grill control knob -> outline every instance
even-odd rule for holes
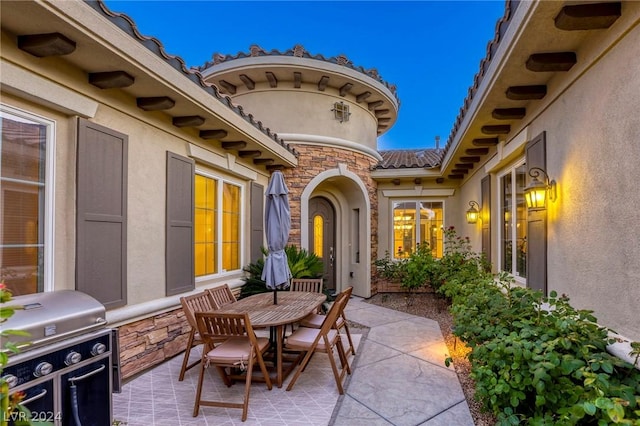
[[[33,374],[37,377],[41,377],[50,374],[53,370],[53,366],[49,362],[45,362],[43,361],[38,364],[35,368]]]
[[[6,382],[7,383],[9,388],[12,388],[18,385],[19,378],[15,376],[10,374],[8,374],[6,375],[2,376],[2,380]]]
[[[92,356],[96,356],[104,353],[106,350],[107,349],[105,344],[101,343],[97,343],[95,344],[94,344],[91,350],[91,352]]]
[[[75,351],[70,351],[66,356],[64,361],[66,365],[72,365],[77,363],[81,361],[82,357],[81,354]]]

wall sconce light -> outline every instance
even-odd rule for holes
[[[548,175],[543,169],[536,167],[532,167],[529,171],[529,175],[532,179],[529,185],[524,189],[525,193],[525,198],[528,210],[533,211],[543,210],[546,209],[547,203],[547,199],[550,201],[555,201],[556,197],[556,180],[550,180]],[[538,178],[541,174],[544,175],[544,182],[540,181]]]
[[[478,203],[474,201],[470,201],[469,203],[470,207],[466,212],[466,217],[468,225],[469,224],[474,224],[478,221],[480,213],[479,211],[480,207]]]

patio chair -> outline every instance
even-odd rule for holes
[[[228,284],[224,284],[224,285],[208,289],[208,290],[216,304],[218,308],[226,305],[231,303],[235,303],[237,300],[230,288]]]
[[[322,278],[292,278],[289,290],[292,291],[296,291],[313,292],[322,293],[323,289],[323,282]]]
[[[223,313],[215,312],[197,312],[195,316],[198,330],[205,346],[200,363],[201,367],[194,406],[193,418],[198,416],[200,406],[206,406],[242,409],[242,422],[246,421],[248,409],[248,405],[254,364],[258,363],[268,389],[272,390],[272,383],[262,355],[270,348],[269,338],[257,338],[250,323],[248,314]],[[246,370],[245,377],[245,389],[242,403],[235,402],[203,400],[201,398],[205,369],[209,366],[215,366],[224,383],[229,387],[234,383],[227,373],[226,368]],[[221,343],[215,344],[221,340],[225,340]]]
[[[196,361],[189,365],[188,364],[190,353],[192,348],[204,343],[197,331],[197,327],[195,317],[195,312],[202,312],[211,311],[217,308],[214,300],[208,291],[204,291],[190,296],[181,297],[180,302],[186,318],[191,328],[189,335],[183,361],[179,377],[179,381],[182,381],[187,370],[193,367],[200,362]]]
[[[353,288],[351,286],[341,292],[347,296],[342,310],[336,321],[336,328],[340,333],[343,329],[349,342],[349,347],[346,353],[347,357],[349,354],[356,355],[355,349],[346,317],[344,311],[349,299],[351,298]],[[325,315],[311,313],[301,321],[300,325],[304,327],[315,328],[321,328]]]
[[[291,291],[312,292],[319,293],[323,293],[323,278],[292,278],[289,289]],[[283,337],[285,337],[287,332],[287,328],[290,327],[292,333],[294,330],[294,323],[284,327],[284,333]],[[317,310],[318,314],[322,313],[322,306],[319,306]]]
[[[304,370],[315,352],[322,352],[327,353],[332,369],[338,390],[340,395],[344,394],[344,390],[342,385],[342,381],[346,374],[351,374],[351,372],[339,332],[335,328],[335,323],[347,300],[346,294],[340,293],[331,307],[319,329],[315,328],[300,327],[287,338],[285,348],[289,350],[302,352],[300,357],[303,357],[297,369],[286,390],[290,392],[300,375]],[[341,363],[341,369],[338,371],[334,355],[334,348],[336,349]]]

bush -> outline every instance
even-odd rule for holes
[[[322,276],[323,272],[323,263],[314,253],[310,253],[304,249],[300,249],[293,245],[288,245],[284,248],[293,278],[318,278]],[[263,293],[271,290],[267,288],[266,283],[261,277],[264,267],[264,257],[242,268],[248,274],[244,279],[245,283],[241,288],[240,299],[254,294]],[[267,256],[267,250],[263,247],[261,249],[264,256]]]
[[[408,258],[392,259],[388,251],[385,252],[385,257],[374,262],[379,276],[393,282],[399,282],[402,288],[408,292],[418,289],[430,283],[433,275],[437,260],[433,256],[428,244],[424,243],[418,245],[415,251],[412,252]]]
[[[577,310],[570,306],[568,297],[551,292],[550,297],[542,297],[542,293],[526,288],[512,286],[513,278],[503,273],[496,283],[480,274],[474,279],[459,280],[451,279],[442,289],[452,295],[452,310],[455,326],[455,334],[471,348],[472,377],[476,383],[476,396],[486,408],[496,415],[501,424],[561,425],[614,423],[640,425],[640,373],[632,365],[606,352],[608,330],[597,325],[591,311]]]
[[[491,269],[484,254],[479,254],[472,251],[470,241],[468,237],[458,237],[455,228],[452,226],[444,229],[444,253],[434,270],[431,284],[435,291],[450,298],[454,295],[447,295],[445,290],[439,289],[450,280],[455,280],[460,283],[485,277],[486,278]],[[447,291],[452,291],[459,286],[452,286]]]
[[[403,271],[401,279],[401,287],[410,292],[431,283],[433,274],[436,267],[436,262],[427,243],[423,243],[418,245],[416,249],[403,264]]]

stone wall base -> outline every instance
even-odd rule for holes
[[[174,310],[127,324],[119,327],[119,336],[121,376],[124,381],[179,354],[185,350],[191,328],[180,306]],[[240,287],[232,289],[235,297],[239,297]]]
[[[188,338],[188,334],[191,328],[181,308],[124,325],[119,328],[119,337],[121,372],[122,379],[125,380],[135,375],[161,363],[168,359],[173,357],[185,350]]]
[[[405,293],[409,291],[402,287],[400,283],[396,282],[391,282],[377,278],[376,283],[376,293]],[[424,287],[412,290],[412,293],[425,293],[431,291],[428,287]],[[372,294],[374,294],[373,291],[372,289]]]

